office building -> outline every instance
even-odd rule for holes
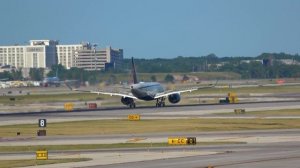
[[[57,52],[58,64],[60,64],[64,66],[68,69],[71,69],[69,68],[74,67],[75,60],[74,59],[75,52],[76,52],[83,49],[87,44],[83,44],[83,43],[81,44],[63,45],[57,45],[56,48]]]
[[[62,44],[58,44],[58,41],[50,40],[30,40],[30,45],[26,45],[0,46],[0,65],[9,65],[13,66],[17,68],[51,68],[51,66],[56,64],[60,64],[64,66],[68,69],[74,67],[83,68],[87,70],[101,70],[107,67],[117,68],[121,65],[123,58],[123,49],[113,49],[109,47],[102,49],[93,48],[91,44],[87,42],[83,42],[79,44],[72,44],[66,45]]]
[[[114,68],[119,68],[122,62],[123,58],[123,50],[121,49],[113,49],[110,47],[108,47],[104,49],[97,49],[89,47],[75,52],[75,67],[82,68],[86,70],[102,70],[106,68],[108,66]]]
[[[0,64],[5,65],[9,65],[13,66],[17,68],[49,68],[57,62],[56,59],[56,46],[58,43],[57,41],[49,40],[30,40],[30,45],[18,46],[20,45],[8,46],[0,46]]]

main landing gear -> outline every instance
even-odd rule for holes
[[[132,102],[128,105],[130,108],[136,108],[136,105],[134,101]]]
[[[161,98],[156,99],[156,107],[165,107],[165,100],[166,98],[165,97],[161,97]]]

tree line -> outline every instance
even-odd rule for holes
[[[157,73],[162,72],[166,73],[183,72],[234,72],[240,74],[242,78],[246,79],[257,78],[269,78],[300,77],[300,56],[297,54],[294,55],[282,53],[263,53],[256,57],[218,57],[214,54],[210,54],[206,56],[196,57],[187,57],[179,56],[175,58],[171,59],[163,59],[159,58],[155,59],[135,59],[136,66],[138,72],[145,73]],[[124,68],[126,69],[130,68],[131,64],[131,59],[124,59]],[[294,64],[289,65],[282,62],[282,60],[293,60]],[[263,64],[263,59],[272,62],[269,64]]]
[[[169,73],[165,80],[168,81],[172,81],[170,74],[177,72],[185,73],[194,72],[234,72],[240,74],[242,78],[246,79],[257,78],[269,78],[300,77],[300,56],[297,54],[294,55],[282,53],[264,53],[256,57],[218,57],[214,54],[210,54],[206,56],[194,57],[187,57],[179,56],[175,58],[169,59],[158,58],[154,59],[141,59],[135,58],[135,62],[138,73]],[[91,83],[96,83],[103,80],[102,76],[105,75],[110,74],[110,80],[114,83],[115,77],[113,74],[121,73],[128,74],[131,68],[131,59],[124,59],[122,67],[116,70],[111,69],[106,71],[88,71],[75,67],[68,69],[61,65],[54,65],[46,76],[51,77],[56,76],[56,71],[58,76],[62,80],[71,80],[88,81]],[[24,80],[21,69],[17,70],[13,70],[10,72],[4,72],[0,73],[0,79],[19,80]],[[41,81],[44,77],[45,71],[43,68],[31,68],[29,72],[29,80]],[[293,60],[295,64],[285,64],[280,60]],[[261,63],[264,59],[270,61],[266,64]],[[151,78],[152,81],[156,81],[154,74]]]

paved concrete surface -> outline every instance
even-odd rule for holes
[[[219,167],[224,168],[254,168],[261,167],[266,168],[270,167],[274,168],[292,168],[299,167],[300,163],[300,150],[299,142],[293,143],[276,143],[272,144],[250,145],[238,146],[234,147],[230,145],[225,147],[220,146],[217,150],[220,152],[218,154],[210,155],[201,155],[186,157],[167,159],[163,159],[151,161],[136,162],[130,163],[116,164],[101,166],[100,165],[92,166],[90,167],[120,168],[124,168],[128,167],[133,168],[153,168],[157,167],[172,168],[204,168],[210,165],[219,168]],[[203,147],[202,150],[209,150],[209,147]]]
[[[72,136],[57,136],[35,137],[22,137],[4,138],[0,138],[0,146],[12,146],[35,145],[55,145],[78,144],[103,144],[122,143],[126,143],[130,142],[135,143],[156,143],[167,142],[168,137],[196,137],[198,142],[201,144],[201,142],[245,142],[249,144],[252,143],[264,143],[281,142],[285,142],[300,141],[300,129],[285,129],[281,130],[243,131],[214,132],[205,132],[197,133],[199,132],[171,133],[158,133],[136,134],[98,135]]]
[[[77,163],[68,163],[52,165],[38,166],[36,167],[116,167],[135,167],[139,168],[164,167],[178,167],[195,168],[206,167],[210,165],[223,168],[236,167],[250,168],[259,167],[299,167],[300,163],[300,129],[292,130],[276,130],[254,131],[210,132],[212,133],[171,133],[149,134],[123,135],[107,135],[73,136],[41,137],[37,138],[33,137],[9,138],[2,137],[0,140],[0,146],[30,145],[61,144],[109,143],[118,143],[127,142],[135,138],[143,139],[138,142],[165,142],[168,136],[196,136],[198,141],[231,141],[246,142],[248,144],[200,146],[186,146],[158,148],[144,148],[92,150],[68,151],[50,151],[50,158],[62,158],[89,157],[94,159],[90,161]],[[59,113],[55,112],[51,113],[27,113],[0,115],[0,121],[1,125],[28,123],[37,123],[38,118],[47,118],[49,122],[70,121],[77,120],[92,119],[127,118],[127,115],[134,113],[141,114],[143,118],[179,118],[210,117],[212,113],[231,112],[236,108],[244,108],[248,111],[253,110],[265,110],[280,109],[299,108],[299,102],[285,102],[279,103],[274,103],[235,104],[227,105],[209,105],[187,106],[174,106],[163,108],[152,108],[148,107],[133,109],[110,109],[94,111],[84,111]],[[26,152],[24,153],[0,153],[0,159],[22,159],[35,158],[35,154]]]
[[[207,105],[180,106],[171,106],[162,108],[144,107],[133,109],[126,108],[122,108],[114,109],[114,108],[98,110],[90,111],[63,112],[29,113],[20,113],[0,114],[0,125],[9,125],[31,123],[37,123],[38,119],[43,118],[47,118],[49,123],[52,122],[73,121],[84,120],[111,119],[127,119],[128,114],[140,114],[143,119],[158,119],[156,118],[165,119],[187,118],[202,117],[212,117],[211,114],[228,112],[232,112],[236,109],[242,108],[248,111],[274,110],[283,109],[291,109],[300,108],[300,102],[270,102],[268,103],[257,103],[245,104]],[[291,117],[287,116],[281,116],[281,118],[295,118],[295,116]],[[233,117],[241,117],[239,114]],[[233,118],[231,117],[220,117],[223,118]]]
[[[97,167],[103,165],[106,167],[192,167],[204,167],[210,165],[215,165],[219,167],[242,166],[251,168],[256,166],[265,167],[269,165],[276,166],[278,165],[286,167],[293,166],[299,164],[300,152],[300,129],[294,129],[292,130],[273,130],[251,131],[212,132],[208,133],[181,134],[177,133],[143,134],[136,135],[140,137],[152,137],[162,141],[166,142],[168,136],[196,136],[198,142],[205,141],[230,141],[247,142],[247,144],[219,145],[201,146],[172,146],[159,148],[155,147],[141,148],[109,149],[84,150],[72,151],[49,151],[49,158],[72,158],[85,157],[94,159],[86,162],[74,163],[67,163],[54,165],[38,166],[39,167],[79,167],[92,166]],[[9,145],[41,145],[45,143],[58,141],[78,144],[86,142],[90,143],[101,142],[110,142],[111,139],[121,142],[126,140],[132,139],[132,135],[113,135],[99,136],[91,135],[93,136],[55,137],[45,137],[37,139],[28,139],[18,141],[10,140],[6,142],[2,139],[0,145]],[[0,160],[15,159],[33,159],[36,155],[32,152],[22,152],[20,153],[0,153]],[[278,164],[278,160],[283,160]]]
[[[35,166],[40,168],[49,167],[90,167],[121,168],[127,167],[130,168],[151,168],[158,167],[183,168],[181,167],[190,168],[203,168],[210,165],[212,166],[225,168],[234,167],[252,168],[263,167],[283,167],[292,168],[299,167],[300,161],[300,145],[299,141],[296,141],[287,143],[286,142],[272,143],[254,144],[234,145],[199,146],[170,147],[145,149],[146,148],[132,149],[118,149],[104,150],[84,151],[52,152],[49,157],[52,158],[68,158],[89,157],[94,159],[90,161],[75,163],[66,163],[53,165]],[[34,154],[23,153],[25,154],[10,154],[10,157],[17,158],[21,156],[24,158],[31,158]]]

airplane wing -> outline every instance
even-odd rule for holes
[[[202,89],[212,88],[216,86],[215,85],[218,83],[216,81],[216,84],[208,86],[202,87],[196,87],[188,89],[184,89],[175,91],[170,90],[172,91],[166,91],[162,93],[157,94],[154,98],[155,99],[163,97],[166,97],[173,94],[180,94],[186,92],[190,92]]]
[[[119,96],[124,98],[129,97],[127,98],[138,99],[134,96],[129,94],[123,93],[111,92],[97,91],[90,91],[90,93],[95,93],[99,95],[100,94],[114,96]]]
[[[94,93],[100,95],[98,94],[106,95],[115,96],[119,96],[124,98],[129,97],[127,98],[138,99],[135,96],[125,93],[109,92],[101,91],[85,90],[75,89],[73,89],[67,82],[66,85],[70,90],[75,91],[86,93]]]

